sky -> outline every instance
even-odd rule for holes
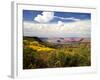
[[[45,37],[90,37],[91,33],[90,35],[91,31],[90,33],[91,29],[90,31],[91,27],[91,14],[89,13],[83,13],[67,12],[57,12],[53,11],[55,12],[51,11],[53,12],[47,11],[41,11],[27,10],[23,10],[23,16],[24,32],[24,36],[30,36]]]

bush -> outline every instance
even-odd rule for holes
[[[31,63],[31,65],[34,64],[35,60],[39,58],[39,56],[36,52],[31,49],[32,48],[26,47],[28,48],[24,48],[23,53],[23,68],[26,69],[30,67],[28,67]]]
[[[32,49],[28,47],[26,48],[24,48],[23,52],[24,50],[23,55],[23,69],[30,69],[39,68],[43,68],[47,67],[47,63],[41,59],[39,54],[35,51]]]
[[[50,53],[48,56],[48,62],[47,60],[48,66],[49,67],[56,67],[55,64],[57,61],[56,53]]]

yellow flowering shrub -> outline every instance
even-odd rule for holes
[[[32,49],[37,51],[38,52],[45,52],[54,51],[55,49],[47,47],[43,45],[38,43],[37,41],[30,42],[30,45],[27,46],[31,48],[32,48]]]

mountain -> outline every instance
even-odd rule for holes
[[[73,37],[69,38],[41,38],[42,41],[45,42],[43,41],[52,43],[65,44],[75,42],[90,42],[90,38],[82,38],[76,37]]]

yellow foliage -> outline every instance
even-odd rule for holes
[[[45,46],[38,43],[39,42],[33,41],[35,42],[30,42],[30,46],[29,44],[28,47],[32,48],[32,49],[37,51],[38,52],[43,52],[54,51],[55,49],[47,47],[45,47]]]

